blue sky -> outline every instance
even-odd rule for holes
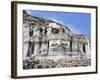
[[[47,11],[38,11],[30,10],[26,10],[28,14],[34,16],[41,17],[45,19],[52,20],[60,23],[66,26],[71,29],[71,31],[77,34],[83,34],[89,36],[90,36],[91,32],[90,29],[91,31],[91,14],[89,13],[81,13],[67,12],[61,12]]]

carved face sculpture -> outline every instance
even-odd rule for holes
[[[63,28],[59,28],[59,33],[64,33],[64,29]]]
[[[53,28],[52,31],[53,34],[58,34],[58,29],[57,28]]]

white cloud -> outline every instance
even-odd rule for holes
[[[82,33],[78,28],[73,25],[69,24],[65,25],[69,28],[70,28],[70,30],[74,33],[78,34],[82,34]]]
[[[56,18],[49,18],[49,19],[59,23],[64,25],[63,21],[59,20]]]
[[[56,22],[57,22],[57,19],[55,18],[50,18],[50,20],[52,20]]]

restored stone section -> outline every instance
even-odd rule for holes
[[[44,57],[44,58],[48,56],[49,56],[48,59],[50,56],[55,57],[59,58],[57,56],[61,57],[64,56],[67,58],[78,57],[82,58],[85,57],[89,59],[91,59],[91,55],[90,52],[91,54],[90,50],[91,52],[90,38],[82,34],[75,34],[67,27],[59,23],[49,20],[48,20],[34,16],[32,16],[28,15],[24,10],[23,12],[23,59],[25,59],[29,57]]]

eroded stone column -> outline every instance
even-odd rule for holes
[[[72,55],[75,54],[77,54],[78,48],[77,43],[78,42],[74,41],[72,43]]]
[[[39,55],[44,55],[44,56],[48,54],[48,42],[42,42],[41,49],[41,54]]]
[[[86,54],[87,58],[89,58],[90,60],[91,56],[91,49],[89,39],[88,42],[86,46]]]
[[[34,55],[38,55],[40,52],[40,47],[39,42],[35,42],[34,49]]]

